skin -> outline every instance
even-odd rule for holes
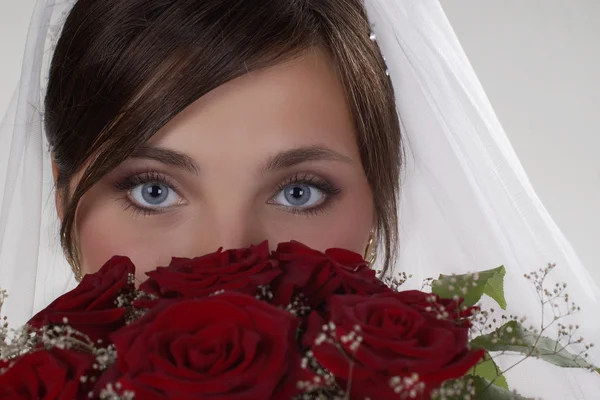
[[[129,256],[136,265],[138,279],[144,280],[144,272],[169,263],[172,256],[192,257],[215,251],[219,247],[238,248],[268,240],[271,248],[284,241],[297,240],[320,250],[335,247],[347,248],[363,255],[374,220],[372,192],[360,160],[355,131],[343,88],[328,57],[315,48],[300,57],[248,74],[222,85],[193,103],[156,134],[141,150],[105,177],[82,198],[76,215],[77,237],[82,257],[82,272],[95,272],[113,255]],[[145,201],[141,190],[157,189],[156,184],[148,183],[126,190],[114,186],[124,178],[150,172],[151,177],[164,176],[176,191],[165,186],[157,187],[169,197],[151,213],[138,212],[132,205],[157,207]],[[307,205],[293,206],[280,189],[298,191],[298,184],[284,185],[295,177],[310,178],[310,183],[326,181],[340,191],[331,197],[311,185]],[[175,151],[186,159],[166,158],[157,148]],[[306,211],[319,203],[325,204],[323,211]],[[290,151],[296,151],[295,157],[290,157]],[[175,160],[179,165],[167,165]]]

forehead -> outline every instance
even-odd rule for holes
[[[317,49],[312,49],[297,57],[264,69],[250,72],[215,89],[193,103],[171,121],[151,139],[149,143],[183,150],[205,159],[211,155],[227,153],[244,153],[261,150],[276,151],[294,146],[319,145],[334,147],[339,151],[353,154],[357,152],[353,119],[348,107],[345,91],[336,73],[333,62],[325,53]]]

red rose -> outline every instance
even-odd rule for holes
[[[301,356],[296,337],[299,320],[287,312],[276,308],[251,296],[235,293],[224,293],[213,296],[189,300],[164,300],[141,319],[111,336],[117,351],[117,373],[110,371],[109,376],[121,376],[112,382],[118,381],[123,389],[133,391],[137,398],[150,400],[159,399],[291,399],[297,392],[296,385],[298,380],[305,379],[307,372],[301,368]]]
[[[309,307],[317,307],[325,300],[335,294],[356,294],[367,295],[393,291],[376,278],[376,273],[360,255],[344,249],[330,249],[323,253],[312,249],[296,241],[280,243],[273,257],[277,259],[283,272],[272,284],[275,297],[274,304],[286,306],[300,294],[304,296]]]
[[[93,371],[92,366],[95,360],[93,355],[55,348],[51,350],[39,350],[29,353],[9,362],[0,361],[0,399],[65,400],[87,398],[86,384],[82,382],[82,376],[88,376]]]
[[[131,278],[135,272],[135,267],[128,258],[115,256],[104,265],[97,273],[85,275],[82,280],[76,288],[58,298],[46,308],[33,317],[27,324],[37,329],[50,324],[63,324],[66,317],[69,326],[89,336],[92,340],[105,339],[113,331],[125,325],[125,309],[117,307],[116,302],[119,295],[128,291],[132,292],[136,289]]]
[[[231,290],[255,296],[258,286],[269,284],[280,272],[275,261],[269,258],[269,244],[265,241],[259,245],[247,248],[223,251],[220,248],[217,252],[193,259],[179,258],[174,258],[168,267],[161,267],[147,273],[150,278],[139,287],[142,291],[163,298],[194,298],[207,296],[221,290]]]
[[[446,319],[431,318],[431,314],[400,302],[396,292],[369,297],[359,296],[335,296],[329,299],[326,306],[326,313],[333,325],[329,332],[337,338],[337,346],[325,339],[323,326],[327,323],[319,313],[312,313],[309,318],[305,344],[310,345],[316,361],[335,375],[342,388],[351,383],[350,398],[398,399],[398,394],[392,389],[398,385],[405,394],[414,389],[420,395],[415,398],[428,399],[432,390],[439,388],[444,381],[464,376],[481,358],[483,352],[468,350],[468,328]],[[412,383],[405,381],[416,376],[417,380]],[[339,345],[345,350],[339,351]]]

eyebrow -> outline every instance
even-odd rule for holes
[[[351,164],[355,164],[351,158],[326,147],[315,145],[316,146],[311,146],[296,148],[281,152],[270,158],[263,170],[264,173],[271,172],[292,167],[299,164],[310,161],[318,161],[322,160],[339,161]]]
[[[270,158],[263,169],[263,173],[271,172],[292,167],[305,162],[312,161],[320,161],[324,160],[337,161],[353,164],[355,163],[351,158],[333,150],[323,146],[316,145],[296,148],[281,152]],[[185,154],[171,149],[145,144],[138,147],[131,155],[132,158],[149,159],[171,166],[189,171],[197,175],[200,169],[192,158]]]
[[[192,158],[178,151],[166,148],[144,144],[138,147],[131,155],[132,158],[149,159],[174,167],[186,170],[194,174],[198,174],[199,168]]]

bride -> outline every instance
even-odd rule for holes
[[[590,342],[600,337],[600,292],[533,191],[437,0],[365,0],[327,0],[200,1],[184,0],[80,0],[74,3],[39,0],[33,16],[19,89],[0,131],[0,286],[10,293],[3,310],[13,325],[21,324],[59,295],[72,288],[83,275],[97,271],[114,254],[128,255],[138,267],[138,280],[143,280],[145,271],[168,263],[172,256],[195,256],[223,248],[242,247],[268,239],[271,244],[294,239],[318,249],[343,247],[366,255],[376,268],[391,276],[403,271],[413,275],[406,285],[419,288],[423,279],[445,273],[463,273],[506,265],[505,292],[509,304],[506,313],[526,316],[533,326],[539,326],[543,309],[533,286],[522,275],[556,261],[557,265],[546,284],[565,283],[582,310],[565,320],[581,325],[580,333]],[[600,388],[600,376],[584,371],[568,371],[529,359],[506,374],[510,385],[525,395],[554,399],[594,399]],[[600,353],[593,348],[589,360],[599,364]],[[502,366],[514,364],[511,358],[498,360]]]

